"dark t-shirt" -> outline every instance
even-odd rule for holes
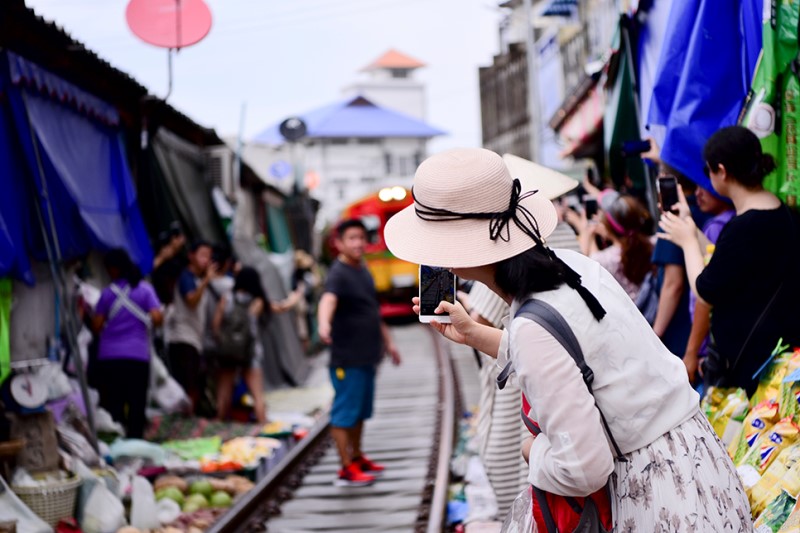
[[[690,289],[688,281],[684,272],[684,285],[681,297],[672,319],[662,335],[662,342],[674,354],[682,358],[685,353],[692,326],[692,321],[689,307],[690,295]],[[667,265],[677,265],[685,269],[685,259],[682,249],[673,243],[662,239],[657,239],[653,252],[652,263],[657,266],[657,281],[659,293],[663,285]],[[685,197],[689,205],[692,217],[697,227],[702,227],[711,216],[700,211],[694,195]]]
[[[337,296],[337,304],[332,323],[331,367],[338,367],[376,365],[381,358],[382,350],[381,321],[379,304],[372,276],[365,266],[352,267],[336,259],[330,268],[325,284],[324,292],[329,292]]]
[[[691,330],[691,319],[689,311],[689,292],[688,281],[685,281],[680,300],[672,319],[662,335],[662,342],[673,354],[683,357]],[[666,265],[677,265],[685,269],[684,254],[680,247],[671,242],[662,239],[658,239],[654,248],[652,259],[653,264],[657,266],[657,282],[660,293],[664,281]]]
[[[698,278],[696,284],[699,295],[712,306],[711,325],[711,336],[720,355],[732,365],[751,331],[752,336],[731,375],[731,385],[745,387],[751,395],[758,384],[751,377],[768,357],[780,338],[793,346],[800,346],[800,326],[798,306],[800,299],[800,277],[797,272],[800,261],[800,221],[783,206],[772,210],[751,210],[733,218],[721,232],[710,262]],[[756,329],[752,329],[776,292],[775,301]],[[785,283],[777,292],[781,282]]]

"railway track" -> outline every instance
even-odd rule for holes
[[[380,369],[377,382],[374,417],[365,424],[363,448],[371,458],[386,465],[386,473],[371,487],[338,487],[333,484],[338,468],[338,457],[329,434],[328,416],[323,417],[304,440],[296,445],[278,465],[210,529],[209,533],[269,532],[274,533],[342,532],[355,533],[401,532],[440,532],[444,526],[449,476],[449,461],[453,449],[456,429],[456,414],[461,412],[457,378],[444,340],[424,326],[394,327],[394,335],[404,362],[399,368],[386,364]]]

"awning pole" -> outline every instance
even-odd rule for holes
[[[524,11],[526,20],[525,29],[526,55],[528,75],[528,105],[529,127],[529,159],[536,163],[542,163],[539,159],[540,124],[539,101],[539,78],[538,53],[535,46],[535,30],[533,24],[532,0],[524,0]]]

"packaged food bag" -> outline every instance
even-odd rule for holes
[[[781,528],[778,531],[778,533],[800,533],[800,507],[796,501],[795,505],[788,518]]]
[[[767,504],[779,495],[782,490],[795,495],[800,493],[800,446],[794,445],[783,450],[767,469],[755,485],[747,491],[753,515],[758,516],[764,509]]]
[[[731,391],[722,401],[713,415],[709,419],[716,433],[726,446],[732,442],[743,426],[744,419],[750,408],[746,392],[742,389],[731,389]]]
[[[761,476],[775,459],[782,450],[790,446],[796,442],[800,433],[800,428],[794,423],[792,418],[785,418],[776,423],[772,428],[762,434],[757,440],[755,445],[751,447],[742,463],[755,467]]]
[[[715,415],[725,400],[730,394],[734,393],[737,389],[733,388],[725,388],[710,386],[701,400],[701,409],[708,419],[711,420]]]
[[[777,497],[768,504],[763,513],[759,516],[754,525],[755,533],[777,533],[787,520],[792,511],[796,502],[795,498],[784,491],[782,491]]]
[[[765,371],[761,374],[759,384],[756,391],[751,399],[753,404],[756,405],[764,401],[771,400],[777,402],[780,396],[780,387],[781,383],[787,374],[788,365],[792,355],[792,352],[784,352],[775,356],[767,366]],[[783,348],[782,346],[778,346],[776,350]]]
[[[752,446],[754,446],[759,437],[764,433],[777,421],[778,413],[778,404],[773,401],[767,401],[756,405],[744,419],[743,427],[738,437],[733,440],[728,450],[736,466],[741,466],[745,457]]]
[[[800,349],[796,349],[791,355],[787,368],[786,375],[780,384],[779,397],[779,415],[781,418],[793,416],[800,414]]]

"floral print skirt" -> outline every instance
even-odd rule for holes
[[[648,446],[627,454],[628,462],[617,462],[609,483],[612,493],[614,531],[618,533],[648,532],[665,533],[714,532],[749,532],[753,530],[749,503],[732,461],[703,414],[699,411],[695,416],[659,438]]]

